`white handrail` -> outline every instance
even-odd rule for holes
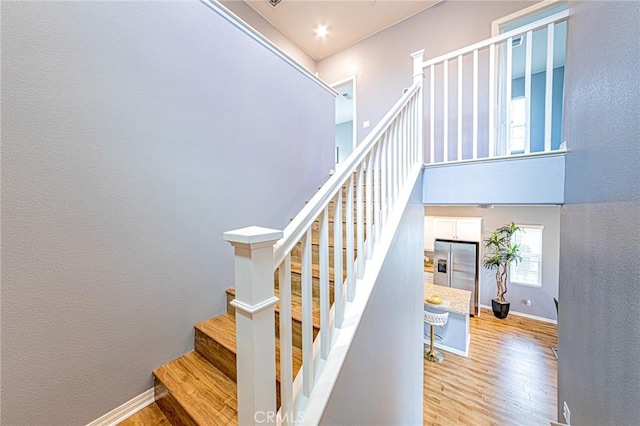
[[[380,138],[389,125],[398,115],[407,102],[418,90],[421,86],[415,83],[387,113],[371,132],[353,152],[341,168],[335,173],[331,177],[296,216],[283,231],[283,238],[274,245],[274,263],[276,267],[281,264],[285,257],[294,247],[333,198],[337,192],[347,181],[350,176],[365,159],[370,149]]]
[[[473,52],[475,50],[479,50],[487,47],[493,44],[497,44],[505,41],[510,38],[514,38],[524,34],[530,31],[536,30],[546,26],[552,23],[557,23],[567,20],[570,14],[568,10],[563,11],[510,31],[479,42],[454,51],[428,60],[423,62],[422,67],[425,68],[453,58]]]

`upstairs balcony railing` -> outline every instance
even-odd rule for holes
[[[554,37],[559,24],[567,21],[570,12],[564,11],[519,28],[438,57],[422,62],[426,80],[425,87],[425,118],[428,129],[428,156],[424,163],[431,164],[507,156],[517,154],[546,153],[560,149],[560,131],[555,136],[552,144],[552,121],[562,120],[555,113],[561,114],[561,106],[553,105],[554,89],[561,99],[562,84],[554,86],[554,58],[558,63],[558,54],[564,51],[564,39]],[[514,48],[525,49],[524,60],[524,96],[520,100],[523,119],[519,126],[515,126],[512,111]],[[544,57],[538,48],[534,55],[534,39],[543,40],[546,34],[546,56],[544,94],[535,92],[539,88],[532,85],[533,63],[539,64]],[[543,134],[532,143],[532,101],[534,93],[539,100],[544,95],[544,112],[542,120],[538,118],[535,124],[544,128],[536,130],[535,135]]]

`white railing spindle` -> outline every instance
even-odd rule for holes
[[[356,266],[357,279],[362,279],[364,272],[365,251],[364,246],[364,209],[365,211],[364,198],[364,161],[360,165],[357,172],[356,191],[356,226],[357,268]]]
[[[529,30],[526,35],[525,73],[525,128],[524,151],[525,154],[529,154],[531,150],[530,130],[531,112],[531,96],[532,74],[532,46],[533,32]]]
[[[457,118],[457,160],[462,160],[462,120],[463,116],[462,111],[463,95],[462,97],[463,83],[463,56],[459,55],[457,60],[458,66],[458,78],[457,76],[458,85]]]
[[[435,112],[435,95],[434,91],[435,89],[435,74],[434,70],[436,65],[431,65],[430,68],[430,154],[429,163],[435,163]]]
[[[379,239],[381,230],[381,211],[382,207],[381,202],[381,158],[382,146],[384,134],[374,149],[374,170],[375,170],[373,186],[374,194],[373,192],[374,206],[373,205],[374,212],[373,217],[374,225],[373,238],[374,243]]]
[[[321,348],[320,350],[321,358],[325,360],[328,358],[331,341],[331,329],[329,325],[329,312],[330,308],[329,289],[329,225],[328,221],[329,215],[329,209],[327,206],[321,216],[319,238],[319,275],[320,297],[320,338]]]
[[[293,413],[293,376],[292,353],[293,352],[292,337],[291,298],[291,255],[288,254],[279,269],[279,295],[280,299],[279,308],[279,329],[280,351],[280,383],[281,409],[282,413]],[[290,414],[283,417],[283,424],[290,424],[292,420]]]
[[[346,212],[347,254],[346,258],[347,282],[347,301],[352,302],[355,296],[355,273],[354,268],[355,264],[354,249],[354,178],[352,173],[347,182]]]
[[[381,182],[380,184],[381,186],[380,190],[381,194],[381,226],[386,225],[387,217],[388,209],[387,211],[388,197],[388,151],[389,130],[381,136],[381,174],[380,178]]]
[[[334,204],[334,283],[335,317],[334,322],[336,328],[341,328],[344,320],[344,307],[345,303],[344,296],[343,265],[342,266],[343,256],[342,229],[342,200],[343,202],[342,190],[337,192]],[[347,204],[346,208],[350,208]]]
[[[308,397],[313,389],[314,383],[314,368],[313,345],[313,305],[312,294],[313,290],[312,285],[312,237],[311,230],[309,228],[301,240],[302,246],[301,284],[302,288],[302,342],[303,364],[303,395]]]
[[[508,156],[511,152],[510,141],[511,137],[510,137],[511,109],[510,107],[512,95],[512,38],[508,38],[506,44],[506,77],[505,81],[506,91],[505,102],[506,108],[505,115],[506,115],[505,119],[507,127],[506,144],[506,153]]]
[[[477,49],[473,51],[473,105],[472,128],[472,158],[477,160],[478,154],[478,51]]]
[[[373,152],[368,155],[366,162],[367,168],[365,179],[365,200],[366,206],[365,213],[366,233],[365,231],[366,239],[366,249],[365,251],[366,259],[371,259],[373,248],[373,235],[372,231],[373,223],[373,210],[372,187],[372,177],[375,172],[374,169]]]
[[[488,122],[488,129],[489,133],[488,140],[488,156],[492,158],[495,154],[495,121],[494,117],[495,101],[495,44],[491,44],[489,48],[489,89]]]
[[[449,106],[448,100],[449,96],[448,77],[448,59],[443,62],[443,125],[443,162],[449,162],[448,147],[448,129],[449,125],[448,112]]]
[[[547,36],[546,80],[545,87],[545,114],[544,147],[544,151],[547,152],[551,151],[552,125],[553,92],[553,73],[554,44],[555,26],[553,22],[548,25]]]

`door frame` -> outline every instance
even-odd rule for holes
[[[356,149],[357,143],[357,81],[357,77],[356,73],[351,75],[330,84],[329,85],[334,91],[336,87],[344,84],[351,81],[352,82],[353,90],[352,109],[353,107],[353,121],[352,132],[353,130],[352,139],[352,152]]]

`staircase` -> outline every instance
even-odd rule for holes
[[[332,175],[283,231],[254,227],[225,232],[223,236],[235,249],[235,286],[226,291],[227,305],[226,313],[195,325],[193,351],[154,370],[156,402],[125,420],[122,425],[205,425],[318,423],[342,365],[359,324],[383,261],[422,166],[422,67],[423,51],[414,55],[414,84],[390,110],[345,162],[339,171]],[[339,340],[341,350],[333,351]]]
[[[138,412],[120,424],[124,426],[145,425],[228,425],[238,424],[237,407],[236,332],[235,309],[230,303],[235,297],[235,288],[228,288],[226,292],[226,313],[195,325],[194,347],[193,351],[154,370],[155,384],[155,403]],[[291,271],[292,355],[293,375],[297,375],[302,363],[302,298],[301,277],[302,273],[301,242],[292,251]],[[319,220],[312,226],[313,298],[313,338],[317,336],[320,326],[319,251]],[[276,338],[276,376],[277,404],[280,408],[280,341]],[[330,299],[332,304],[334,296],[333,256],[330,256]],[[275,332],[279,335],[279,320],[280,305],[275,304],[276,317]],[[342,197],[342,218],[346,218],[346,197]],[[333,254],[334,240],[330,236],[329,245]],[[278,272],[274,279],[278,296]],[[328,220],[333,228],[333,213]],[[341,279],[347,278],[345,270]],[[346,196],[346,187],[342,191]],[[355,216],[355,203],[353,207]]]

